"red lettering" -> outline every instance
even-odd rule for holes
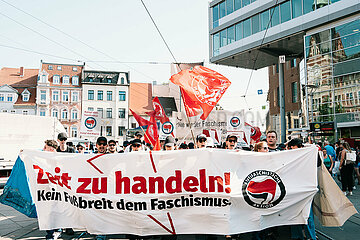
[[[91,192],[91,190],[90,189],[86,189],[91,183],[91,178],[80,178],[79,177],[78,182],[82,182],[84,184],[82,184],[77,188],[76,193],[81,193],[90,194]]]
[[[197,185],[198,186],[199,186],[199,182],[197,178],[193,176],[188,176],[184,181],[183,186],[185,191],[190,192],[194,192],[198,191]]]
[[[47,177],[48,176],[49,181],[55,184],[57,184],[56,179],[51,173],[47,172],[46,173]]]
[[[64,186],[71,190],[71,187],[69,186],[69,182],[71,179],[71,177],[67,174],[69,173],[63,173],[61,177],[62,182]]]
[[[132,192],[135,194],[145,193],[146,195],[147,191],[146,184],[146,179],[144,177],[140,177],[140,176],[138,177],[134,177],[133,179],[134,181],[138,181],[138,183],[135,183],[132,187]]]
[[[200,181],[200,191],[205,193],[209,191],[208,190],[206,184],[206,173],[205,169],[201,169],[200,171],[199,169]]]
[[[43,169],[36,165],[33,165],[34,170],[35,169],[38,169],[39,171],[37,177],[37,183],[40,184],[47,184],[49,183],[48,179],[43,178],[44,173]]]
[[[127,177],[122,178],[122,174],[121,171],[117,171],[115,172],[116,188],[116,194],[122,194],[122,184],[124,184],[124,194],[129,194],[130,192],[130,179]]]
[[[149,177],[149,193],[155,193],[155,183],[158,183],[158,189],[157,193],[164,193],[164,181],[163,177]]]
[[[181,176],[181,172],[180,170],[176,170],[175,172],[175,176],[173,176],[169,177],[166,181],[166,188],[167,192],[171,194],[172,193],[180,193],[182,192],[181,185],[182,187],[181,180],[182,180]],[[173,188],[173,182],[175,182],[175,188]]]
[[[217,182],[218,190],[218,192],[222,192],[224,191],[223,188],[223,181],[222,177],[218,176],[214,177],[216,176],[209,176],[209,192],[215,192],[215,182]]]
[[[101,180],[101,189],[99,189],[99,178],[93,178],[92,185],[92,191],[94,194],[107,193],[107,179],[106,177],[102,177]]]

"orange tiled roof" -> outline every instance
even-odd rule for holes
[[[152,101],[152,85],[149,83],[136,83],[132,82],[131,84],[130,82],[130,90],[129,88],[130,94],[129,103],[130,109],[137,113],[137,114],[144,115],[146,111],[147,112],[153,110]]]

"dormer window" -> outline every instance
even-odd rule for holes
[[[69,76],[65,75],[63,77],[63,84],[65,85],[69,85]]]
[[[77,72],[77,67],[73,67],[72,70],[75,72]]]
[[[48,65],[48,70],[53,70],[53,66],[52,65]]]
[[[79,77],[77,76],[73,76],[72,79],[72,85],[79,85]]]
[[[62,66],[57,66],[57,70],[60,71],[62,70]]]
[[[22,97],[23,102],[28,102],[30,97],[30,94],[23,94]]]
[[[53,78],[53,84],[60,84],[60,75],[54,75]]]

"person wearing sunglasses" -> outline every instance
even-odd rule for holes
[[[196,138],[197,149],[198,148],[205,148],[206,146],[207,138],[205,134],[199,134]]]
[[[106,138],[101,136],[102,137],[98,137],[96,143],[97,152],[94,153],[106,154],[107,153],[107,149],[108,145],[107,140]]]
[[[269,148],[267,142],[263,141],[262,142],[256,143],[254,147],[254,151],[257,152],[269,152]]]
[[[84,154],[85,152],[85,145],[82,143],[78,143],[76,147],[77,151],[75,152],[78,153]]]
[[[109,140],[108,143],[108,153],[114,154],[112,153],[117,153],[116,148],[116,141],[114,140]]]
[[[233,150],[236,149],[237,141],[238,139],[236,135],[230,134],[229,134],[226,139],[226,143],[225,148],[229,150]]]
[[[144,151],[144,148],[140,139],[134,139],[131,143],[130,148],[130,152],[137,151]]]
[[[75,153],[75,152],[74,148],[70,147],[66,144],[67,138],[67,134],[64,132],[60,133],[59,132],[57,140],[59,144],[58,149],[57,147],[57,152],[71,153]]]

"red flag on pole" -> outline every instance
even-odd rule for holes
[[[145,133],[145,142],[151,144],[154,148],[155,152],[157,150],[161,150],[160,145],[158,130],[156,121],[155,116],[155,111],[151,111],[153,112],[149,112],[146,114],[150,115],[150,124],[149,124]]]
[[[159,97],[155,97],[152,102],[153,103],[153,107],[155,112],[155,118],[161,122],[162,123],[163,123],[170,120],[169,119],[166,115],[164,110],[158,98]]]
[[[143,118],[130,109],[130,110],[134,117],[137,122],[138,122],[139,126],[145,126],[151,124],[151,122]]]
[[[205,120],[221,98],[231,83],[229,80],[220,74],[212,70],[202,66],[195,66],[192,70],[186,69],[177,74],[173,75],[170,79],[170,81],[179,86],[181,90],[184,103],[187,113],[189,117],[194,116],[200,114],[202,109],[201,119]]]

